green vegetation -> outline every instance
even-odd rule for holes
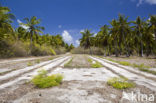
[[[91,64],[91,67],[94,68],[98,68],[102,67],[101,63],[100,63],[96,61],[95,62],[94,64],[93,61],[91,58],[88,58],[88,60]]]
[[[47,76],[47,71],[43,70],[39,71],[38,70],[39,74],[32,79],[32,83],[36,86],[40,88],[48,88],[53,86],[57,86],[62,82],[63,76],[60,74],[56,74],[49,76]]]
[[[100,63],[96,61],[95,63],[92,63],[91,67],[94,68],[98,68],[102,67],[101,63]]]
[[[131,82],[129,82],[127,78],[123,77],[112,77],[114,78],[110,78],[107,82],[108,85],[112,86],[117,89],[124,89],[131,88],[135,87],[135,84]]]
[[[33,64],[30,60],[27,64],[27,66],[32,66]]]
[[[22,22],[20,24],[19,22],[19,27],[15,28],[10,24],[15,20],[16,20],[14,15],[10,13],[10,9],[7,7],[3,7],[1,4],[0,6],[0,58],[16,57],[29,56],[33,55],[34,56],[54,55],[58,54],[62,54],[74,48],[72,44],[69,46],[64,42],[62,37],[60,34],[56,35],[46,34],[43,33],[44,27],[40,26],[41,20],[36,17],[37,16],[33,16],[30,18],[24,18]],[[66,48],[69,47],[71,48]]]
[[[150,73],[156,75],[156,71],[154,71],[147,69],[142,68],[140,69],[139,70]]]
[[[132,64],[131,63],[124,61],[116,61],[110,58],[104,58],[110,61],[118,63],[125,66],[131,66],[135,68],[137,68],[141,71],[150,73],[156,75],[156,71],[149,70],[150,66],[147,66],[143,64],[134,64],[136,63]]]
[[[146,21],[138,16],[135,21],[128,21],[128,17],[119,14],[118,19],[113,19],[110,23],[110,25],[106,25],[102,26],[96,36],[95,37],[93,32],[92,34],[88,29],[84,30],[84,32],[81,32],[82,36],[82,37],[80,40],[80,46],[84,48],[85,50],[88,49],[90,50],[89,54],[94,54],[93,50],[90,48],[95,47],[100,48],[104,51],[104,55],[107,56],[112,55],[116,55],[117,57],[120,55],[125,55],[128,57],[131,55],[139,55],[142,57],[145,53],[147,57],[148,56],[152,54],[156,54],[156,15],[152,15],[148,18],[151,18],[147,20]],[[82,51],[78,50],[77,51],[75,50],[76,54],[78,52],[84,53]]]
[[[74,57],[72,57],[69,62],[68,61],[65,65],[64,63],[64,67],[70,67],[70,63],[72,62],[73,58]]]
[[[40,59],[38,59],[34,62],[38,64],[39,62],[40,64]]]

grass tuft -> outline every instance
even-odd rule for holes
[[[93,62],[91,66],[93,68],[98,68],[102,67],[101,63],[100,63],[96,61],[97,62],[93,64]]]
[[[91,67],[94,68],[98,68],[102,67],[101,63],[97,62],[97,60],[94,64],[93,61],[91,58],[88,58],[88,62],[92,63],[91,64]]]
[[[131,82],[129,82],[127,78],[123,77],[112,77],[114,78],[110,78],[107,82],[108,85],[112,86],[117,89],[124,89],[131,88],[135,87],[135,84]]]
[[[69,67],[69,66],[73,59],[73,57],[72,57],[69,62],[68,61],[65,65],[64,63],[64,67]]]
[[[29,61],[27,64],[27,66],[32,66],[33,64],[33,63]]]
[[[63,80],[63,76],[60,74],[54,74],[50,76],[47,76],[47,71],[45,70],[40,70],[39,72],[38,70],[38,75],[37,75],[32,79],[32,83],[36,86],[40,88],[49,88],[50,87],[59,85],[62,81]]]
[[[38,64],[40,63],[40,59],[38,59],[34,62]]]

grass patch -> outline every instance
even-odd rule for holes
[[[94,68],[98,68],[102,67],[101,63],[97,62],[97,60],[94,64],[93,61],[91,58],[88,58],[88,62],[92,63],[91,64],[91,67]]]
[[[38,59],[34,62],[38,64],[40,63],[40,59]]]
[[[143,64],[132,64],[132,66],[140,69],[149,68],[150,68],[150,66],[146,66]]]
[[[156,75],[156,71],[148,70],[149,69],[145,69],[141,68],[143,69],[138,69],[144,72],[146,72]]]
[[[94,68],[98,68],[102,67],[101,63],[100,63],[96,61],[96,63],[92,63],[91,67]]]
[[[72,57],[69,62],[68,61],[65,65],[64,63],[64,67],[69,67],[71,62],[72,62],[73,58],[74,57]]]
[[[32,66],[33,64],[33,63],[29,61],[27,64],[27,66]]]
[[[118,63],[125,66],[130,66],[132,65],[128,62],[124,61],[117,61],[117,63]]]
[[[136,68],[137,68],[141,71],[150,73],[156,75],[156,71],[149,70],[149,68],[152,68],[149,66],[147,66],[142,63],[143,64],[134,64],[136,63],[132,64],[131,63],[124,61],[116,61],[112,59],[108,58],[104,58],[110,61],[118,63],[125,66],[130,66]]]
[[[64,77],[60,74],[56,74],[48,76],[47,75],[47,71],[45,70],[40,70],[39,72],[38,70],[38,75],[35,76],[31,81],[34,85],[40,88],[47,88],[55,86],[57,86],[62,82],[63,78]]]
[[[114,78],[110,78],[107,82],[107,84],[117,89],[124,89],[131,88],[135,87],[135,84],[131,82],[129,82],[127,78],[123,77],[112,77]]]

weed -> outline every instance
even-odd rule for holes
[[[54,74],[50,76],[47,76],[47,71],[43,70],[37,72],[40,73],[32,79],[32,83],[36,86],[40,88],[46,88],[59,85],[62,81],[63,77],[61,74]]]
[[[88,58],[88,62],[92,63],[92,59],[90,58]]]
[[[38,64],[40,63],[40,59],[38,59],[34,62]]]
[[[125,66],[129,66],[132,65],[128,62],[124,61],[117,61],[117,63],[118,63]]]
[[[34,64],[32,62],[28,62],[27,65],[28,66],[32,66]]]
[[[69,64],[72,62],[73,58],[74,57],[72,57],[69,62],[68,61],[65,65],[64,63],[64,67],[69,67]]]
[[[108,85],[112,86],[117,89],[124,89],[131,88],[135,87],[135,84],[131,82],[129,82],[127,78],[123,77],[112,77],[114,78],[110,78],[107,82]]]
[[[156,75],[156,71],[149,70],[147,69],[142,69],[144,68],[140,69],[139,70],[150,73]]]
[[[100,63],[96,61],[96,63],[92,63],[91,67],[94,68],[98,68],[102,67],[101,63]]]
[[[141,65],[137,64],[134,63],[132,66],[140,69],[149,68],[151,67],[148,66],[143,65],[145,64],[139,64]]]

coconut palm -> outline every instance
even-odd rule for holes
[[[38,26],[38,24],[39,24],[41,20],[40,19],[36,19],[38,18],[34,16],[30,18],[31,19],[27,18],[23,19],[27,22],[26,23],[22,23],[19,25],[23,25],[27,27],[27,32],[28,32],[26,36],[30,38],[30,47],[32,47],[33,38],[35,38],[36,36],[36,39],[39,33],[43,33],[42,30],[44,30],[44,27]]]
[[[92,40],[93,36],[92,38],[93,34],[94,33],[89,33],[91,32],[87,29],[83,32],[81,32],[82,36],[82,38],[80,40],[80,46],[84,47],[84,49],[88,49],[89,47],[90,51],[90,54],[93,54],[91,52],[91,48],[90,48],[92,44]]]
[[[144,24],[145,22],[138,16],[136,19],[136,21],[134,21],[135,27],[134,25],[136,34],[136,39],[140,45],[140,55],[142,58],[143,54],[143,37],[142,39],[143,35]]]

